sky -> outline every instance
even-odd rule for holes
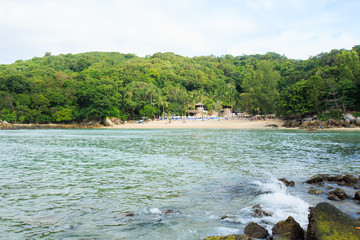
[[[236,56],[274,52],[293,59],[307,59],[312,56],[335,49],[349,49],[360,44],[360,0],[355,0],[0,0],[0,65],[43,56],[49,51],[52,55],[96,51],[132,53],[142,57],[159,52],[172,52],[187,57],[212,55],[219,56],[229,54]]]

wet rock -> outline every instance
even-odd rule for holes
[[[313,194],[316,195],[321,194],[324,192],[321,190],[316,189],[312,189],[308,191],[309,194]]]
[[[263,210],[262,209],[260,205],[256,205],[252,207],[253,211],[253,213],[251,215],[254,217],[272,216],[272,214]]]
[[[131,217],[135,216],[135,213],[133,212],[128,212],[130,213],[127,213],[126,212],[125,217]]]
[[[311,184],[322,185],[323,181],[327,181],[329,176],[331,175],[325,174],[319,174],[317,175],[316,175],[307,180],[306,183]]]
[[[341,199],[337,196],[334,194],[329,194],[328,199],[334,201],[341,201]]]
[[[286,185],[284,186],[294,186],[295,184],[295,182],[293,181],[289,181],[285,178],[278,179],[281,181]]]
[[[272,229],[273,239],[276,240],[304,240],[305,231],[303,230],[299,224],[295,221],[293,217],[289,216],[285,221],[281,221],[275,224],[273,228]]]
[[[355,194],[354,200],[355,199],[356,200],[360,200],[360,191],[357,191]]]
[[[204,240],[252,240],[254,239],[249,236],[242,234],[240,235],[236,235],[220,236],[214,236],[205,238]]]
[[[360,189],[360,185],[359,184],[355,184],[353,187],[355,188],[353,189]]]
[[[333,182],[337,183],[338,185],[347,186],[351,186],[355,185],[359,183],[359,180],[353,175],[337,175],[331,176],[327,174],[320,174],[313,176],[313,177],[306,181],[306,183],[311,184],[313,184],[322,185],[324,181]]]
[[[244,232],[247,235],[254,238],[263,239],[269,236],[269,234],[267,230],[263,227],[256,223],[252,222],[245,227]]]
[[[338,197],[339,199],[340,200],[344,200],[350,197],[344,192],[346,191],[342,190],[344,189],[338,188],[334,190],[329,192],[329,196],[328,199],[331,200],[337,200]]]
[[[175,213],[175,210],[171,209],[167,209],[163,211],[164,214],[168,214]]]
[[[309,221],[306,238],[309,240],[326,240],[351,239],[360,239],[360,231],[355,228],[358,227],[358,222],[335,207],[328,203],[322,202],[312,209],[308,217]]]

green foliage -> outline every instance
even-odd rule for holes
[[[253,113],[270,113],[277,112],[281,115],[291,117],[331,110],[344,111],[360,109],[360,72],[359,47],[355,46],[352,50],[334,50],[329,53],[322,53],[305,61],[288,59],[276,53],[236,56],[227,55],[218,57],[212,55],[192,58],[184,57],[171,53],[158,53],[142,58],[129,54],[94,52],[53,56],[49,52],[42,58],[37,57],[26,61],[17,61],[13,64],[0,65],[0,109],[6,109],[0,114],[10,121],[26,123],[33,122],[56,122],[79,121],[86,119],[96,119],[101,120],[107,117],[117,117],[123,119],[137,119],[141,116],[149,117],[173,114],[184,115],[188,109],[194,110],[195,104],[203,102],[209,111],[220,111],[222,105],[227,105],[236,110],[249,111]]]
[[[243,98],[246,103],[243,107],[248,111],[255,113],[258,111],[262,113],[270,113],[274,112],[275,108],[275,99],[278,94],[277,85],[280,78],[280,74],[273,68],[272,63],[266,60],[262,60],[256,65],[256,69],[254,73],[254,77],[251,79],[244,79],[243,83],[244,93],[242,94]]]
[[[0,119],[4,121],[11,122],[15,122],[17,120],[16,113],[15,111],[10,111],[9,109],[5,109],[5,108],[1,110],[0,115]]]
[[[342,112],[330,110],[331,111],[324,112],[319,114],[318,117],[319,119],[323,121],[327,121],[329,119],[335,119],[340,120],[344,117],[343,116]]]
[[[53,115],[52,115],[55,122],[63,122],[72,120],[72,113],[71,109],[67,108],[60,108],[60,109],[53,113]]]
[[[157,111],[156,108],[153,107],[149,105],[145,105],[143,109],[140,112],[141,116],[146,118],[150,118],[155,117]]]

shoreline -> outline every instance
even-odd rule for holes
[[[170,122],[167,120],[155,120],[141,123],[133,122],[128,122],[119,125],[113,124],[110,126],[105,126],[98,123],[92,124],[52,124],[54,123],[46,124],[16,124],[0,123],[0,130],[9,130],[32,129],[120,129],[171,129],[245,129],[249,130],[254,129],[267,129],[290,130],[324,131],[334,131],[338,130],[343,131],[360,131],[360,127],[355,128],[335,127],[334,128],[310,129],[295,127],[287,127],[283,126],[286,121],[279,119],[256,120],[242,119],[235,120],[174,120]]]

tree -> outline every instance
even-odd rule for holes
[[[256,65],[256,69],[254,75],[252,79],[245,78],[243,81],[243,86],[244,92],[242,95],[242,97],[246,103],[243,107],[248,108],[245,110],[255,113],[258,111],[264,114],[267,113],[272,113],[275,109],[275,99],[278,94],[277,87],[277,83],[280,79],[280,75],[278,71],[274,70],[273,66],[270,62],[266,60],[262,60]]]
[[[152,105],[145,105],[143,109],[140,111],[140,115],[143,117],[147,118],[151,118],[156,116],[157,110],[156,108],[151,106]]]

